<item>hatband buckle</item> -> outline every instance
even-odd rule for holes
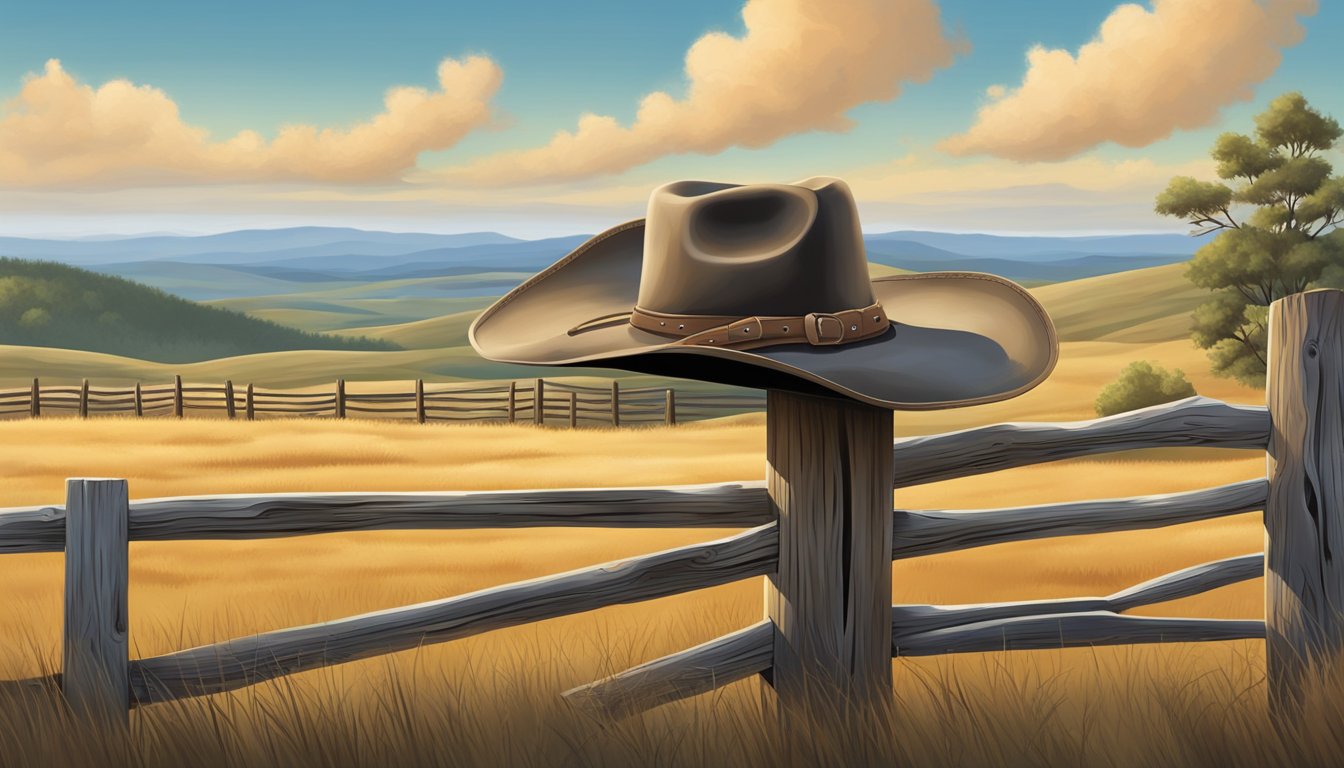
[[[838,345],[843,342],[845,335],[845,329],[843,321],[836,315],[828,313],[810,313],[805,316],[804,329],[809,344],[816,346]]]

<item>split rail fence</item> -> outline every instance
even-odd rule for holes
[[[755,393],[677,392],[674,388],[646,387],[622,388],[618,380],[599,388],[542,379],[487,385],[432,385],[427,388],[423,379],[393,391],[352,391],[344,379],[337,380],[330,390],[304,392],[257,388],[251,383],[236,387],[233,381],[216,384],[185,383],[179,375],[170,384],[113,388],[92,386],[87,378],[78,386],[45,386],[36,377],[29,388],[0,390],[0,418],[41,417],[45,415],[77,415],[84,418],[101,414],[184,417],[188,413],[249,420],[272,417],[305,417],[414,419],[420,423],[436,421],[467,421],[524,422],[566,426],[674,424],[763,408],[765,400]]]
[[[1299,682],[1313,663],[1339,648],[1342,624],[1329,607],[1337,603],[1344,565],[1330,559],[1344,524],[1344,292],[1322,291],[1288,297],[1272,306],[1268,407],[1233,405],[1198,397],[1090,422],[1002,424],[937,435],[893,440],[891,412],[848,401],[772,391],[768,395],[766,481],[671,487],[474,492],[201,496],[130,501],[126,480],[70,479],[64,505],[0,511],[0,552],[66,552],[64,665],[57,682],[72,707],[123,722],[132,707],[239,688],[285,675],[607,606],[647,600],[753,577],[767,576],[764,620],[740,631],[569,691],[568,699],[606,716],[623,716],[755,675],[765,676],[784,708],[820,697],[857,709],[891,702],[893,657],[1136,643],[1265,639],[1274,711],[1298,702]],[[260,538],[381,529],[513,528],[535,526],[747,528],[727,538],[406,607],[244,637],[149,658],[129,659],[127,631],[127,541]],[[1200,564],[1104,596],[953,606],[892,604],[891,561],[1015,541],[1160,527],[1264,510],[1267,550]],[[1268,449],[1269,477],[1181,493],[987,510],[893,510],[892,489],[1114,451],[1167,447]],[[1268,620],[1130,616],[1131,609],[1194,595],[1265,574]]]

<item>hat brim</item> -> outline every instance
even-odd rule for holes
[[[643,253],[643,219],[625,223],[595,236],[555,264],[518,286],[476,318],[468,332],[471,345],[485,358],[502,362],[557,366],[597,366],[760,388],[774,388],[821,394],[839,394],[877,406],[903,410],[939,409],[998,401],[1024,393],[1044,380],[1057,362],[1058,346],[1053,325],[1040,304],[1019,285],[992,275],[962,272],[910,274],[873,279],[872,287],[893,325],[886,333],[867,340],[835,346],[815,346],[804,343],[740,350],[676,344],[674,339],[634,328],[618,314],[629,312],[637,301]],[[591,322],[610,315],[619,315],[608,322]]]

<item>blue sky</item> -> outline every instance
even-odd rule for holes
[[[1168,0],[1140,5],[1132,36],[1116,34],[1087,68],[1079,53],[1120,10],[1112,1],[836,0],[823,15],[794,0],[757,0],[756,30],[743,20],[744,0],[558,3],[501,1],[486,3],[107,3],[9,4],[0,32],[0,230],[12,233],[208,231],[237,227],[344,222],[371,227],[449,231],[494,228],[528,236],[590,230],[640,212],[649,188],[688,176],[737,181],[782,181],[818,174],[846,177],[863,205],[866,227],[1001,231],[1182,231],[1182,224],[1153,217],[1150,200],[1171,174],[1207,170],[1206,149],[1221,130],[1251,130],[1251,117],[1279,92],[1300,90],[1321,110],[1344,119],[1344,90],[1331,75],[1340,70],[1344,12],[1336,2],[1312,11],[1310,0]],[[436,92],[440,62],[478,56],[464,85],[387,130],[330,142],[275,141],[284,126],[299,124],[340,132],[375,119],[389,87],[412,86]],[[739,53],[704,54],[713,93],[692,99],[686,70],[688,50],[712,31],[745,41]],[[1070,78],[1070,70],[1044,67],[1028,93],[1028,51],[1036,45],[1077,56],[1085,86],[1057,87],[1046,77]],[[670,124],[630,129],[645,95],[662,90],[677,102]],[[1076,137],[1066,149],[1016,141],[1039,113]],[[569,149],[551,146],[556,132],[575,132],[584,113],[608,116],[615,122]],[[1182,115],[1184,95],[1139,104],[1165,83],[1178,83],[1209,101]],[[86,111],[80,96],[118,80],[136,87],[131,97],[104,98]],[[1179,26],[1202,11],[1212,38],[1185,45]],[[1125,147],[1108,138],[1107,109],[1125,115]],[[977,121],[982,107],[1014,97],[994,122]],[[446,114],[435,136],[420,136],[413,127],[436,119],[432,109]],[[1262,13],[1284,27],[1266,43],[1259,35]],[[52,95],[37,98],[23,89],[35,79],[50,80]],[[918,56],[893,54],[929,38],[941,41]],[[731,89],[744,93],[781,92],[753,106]],[[773,56],[782,64],[762,73],[750,64]],[[1162,71],[1129,77],[1125,71],[1150,66]],[[1247,66],[1227,54],[1250,48]],[[346,159],[366,153],[370,159],[344,169]],[[243,131],[257,140],[225,145]],[[946,140],[968,136],[957,153]]]

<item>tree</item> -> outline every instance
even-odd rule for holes
[[[1108,416],[1127,411],[1165,403],[1196,395],[1196,391],[1180,369],[1169,371],[1146,361],[1135,361],[1125,368],[1116,380],[1102,390],[1094,404],[1098,416]]]
[[[1276,299],[1314,287],[1344,283],[1344,183],[1344,177],[1332,176],[1333,168],[1320,154],[1332,148],[1343,132],[1337,121],[1312,109],[1302,95],[1295,92],[1276,97],[1265,111],[1255,117],[1255,139],[1239,133],[1223,133],[1210,150],[1221,182],[1203,182],[1190,177],[1174,177],[1156,200],[1157,213],[1186,219],[1195,229],[1194,236],[1218,233],[1195,254],[1185,275],[1193,283],[1214,293],[1194,314],[1192,338],[1199,347],[1208,349],[1214,373],[1258,386],[1264,380],[1267,333],[1267,307]],[[1233,210],[1251,206],[1249,216]]]

